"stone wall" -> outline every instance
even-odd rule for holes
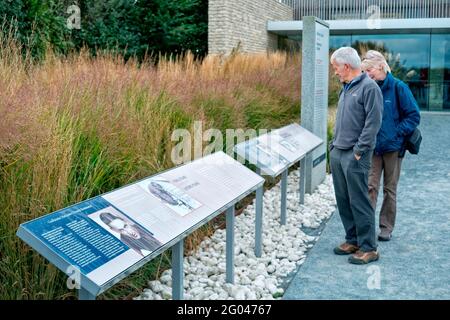
[[[211,54],[229,54],[233,49],[239,47],[240,52],[253,53],[258,53],[265,52],[277,49],[277,35],[267,33],[267,21],[276,20],[293,20],[293,10],[288,6],[281,3],[277,0],[209,0],[208,15],[208,52]]]

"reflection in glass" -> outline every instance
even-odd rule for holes
[[[431,34],[431,47],[430,70],[430,86],[429,109],[434,110],[450,109],[450,34]]]
[[[450,34],[376,34],[332,35],[330,37],[330,52],[334,51],[340,47],[352,45],[362,56],[367,51],[372,49],[385,53],[389,64],[392,70],[393,75],[408,84],[421,109],[438,110],[445,110],[450,111]],[[330,93],[339,89],[341,85],[337,82],[331,82],[329,101],[330,105],[335,103],[336,95]]]
[[[331,35],[330,38],[330,43],[329,47],[332,52],[341,47],[348,46],[352,45],[351,44],[351,36],[349,35]]]
[[[430,34],[395,34],[383,35],[379,34],[377,35],[356,35],[352,36],[352,46],[359,51],[362,55],[368,50],[373,49],[387,54],[387,59],[392,71],[393,75],[407,83],[421,108],[428,108],[429,80]]]

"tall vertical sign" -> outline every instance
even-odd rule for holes
[[[301,126],[313,133],[324,141],[327,141],[328,88],[329,48],[329,25],[325,22],[315,17],[312,16],[303,18],[302,55],[302,78],[301,101]],[[325,180],[326,172],[326,153],[327,143],[324,143],[310,154],[306,158],[306,180],[305,193],[312,193],[316,187]]]

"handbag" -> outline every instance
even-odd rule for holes
[[[404,140],[404,142],[400,151],[399,152],[399,157],[404,157],[404,156],[407,150],[408,151],[412,154],[416,155],[419,153],[420,147],[422,140],[422,135],[420,130],[416,127],[411,134],[407,135]],[[400,116],[402,119],[404,118],[402,112],[400,105],[400,100],[398,96],[398,91],[397,87],[398,85],[398,81],[396,81],[395,84],[395,93],[399,112]]]
[[[412,154],[418,154],[419,152],[422,139],[421,131],[417,128],[415,128],[413,132],[405,138],[405,145],[406,143],[405,149],[408,151]]]

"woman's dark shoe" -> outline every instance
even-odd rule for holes
[[[378,240],[381,241],[390,241],[392,237],[392,234],[390,232],[386,231],[380,231],[379,235],[378,236]]]

